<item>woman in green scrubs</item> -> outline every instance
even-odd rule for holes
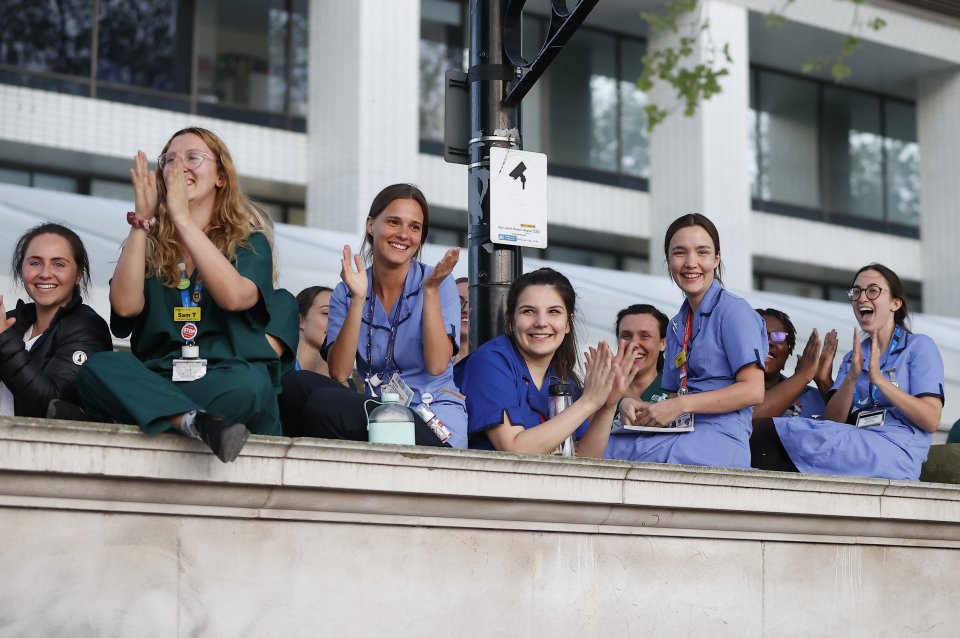
[[[163,148],[155,173],[149,170],[146,154],[138,152],[131,174],[137,210],[126,217],[131,227],[110,285],[111,329],[117,337],[131,336],[132,353],[104,353],[90,358],[77,380],[83,406],[122,422],[134,422],[151,435],[172,428],[204,441],[223,463],[235,460],[250,433],[281,434],[276,398],[280,385],[280,360],[264,336],[270,321],[275,275],[272,231],[268,218],[248,200],[239,187],[232,159],[224,143],[214,133],[198,127],[177,131]]]

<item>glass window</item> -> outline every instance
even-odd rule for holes
[[[883,198],[883,138],[881,134],[880,99],[876,96],[833,87],[824,87],[824,140],[828,179],[828,207],[831,212],[844,213],[879,220],[884,219]]]
[[[818,90],[817,83],[760,71],[759,86],[755,92],[756,127],[754,133],[760,163],[756,167],[755,196],[761,199],[814,208],[820,208],[818,165],[817,109]]]
[[[770,276],[765,275],[761,277],[761,290],[765,291],[802,297],[822,299],[824,295],[823,285],[810,282]]]
[[[0,183],[5,183],[23,186],[31,186],[31,175],[28,171],[0,168]]]
[[[36,172],[33,176],[32,186],[43,189],[50,190],[76,193],[80,192],[79,181],[77,178],[67,176]]]
[[[93,4],[92,0],[14,0],[0,4],[0,64],[14,66],[32,72],[46,72],[85,76],[90,76]]]
[[[886,208],[890,221],[911,226],[920,226],[920,151],[916,136],[916,107],[911,104],[890,100],[884,102],[884,115],[886,134],[884,139]]]
[[[649,140],[646,129],[647,119],[644,109],[649,101],[645,93],[638,88],[636,83],[642,72],[642,59],[645,54],[645,45],[638,40],[620,39],[620,53],[621,65],[619,79],[620,114],[619,118],[621,143],[620,158],[622,173],[638,177],[649,178],[648,147]]]
[[[102,81],[178,93],[188,93],[190,89],[190,66],[191,54],[189,38],[178,37],[178,33],[190,32],[189,26],[192,16],[184,8],[185,0],[99,0],[97,78]]]
[[[198,49],[197,54],[197,99],[207,104],[241,107],[245,110],[298,115],[305,114],[307,97],[307,0],[216,0],[197,4]]]
[[[468,39],[464,29],[461,1],[423,0],[421,5],[420,66],[420,138],[426,140],[443,141],[444,127],[445,71],[452,69],[464,70],[468,64],[466,46]]]
[[[127,201],[132,202],[134,198],[133,191],[130,183],[96,178],[90,180],[90,195],[98,197]]]
[[[610,35],[581,29],[564,47],[552,64],[544,78],[550,107],[550,116],[546,124],[546,140],[551,161],[565,165],[614,172],[618,170],[619,149],[617,135],[618,109],[618,76],[615,63],[615,38]]]

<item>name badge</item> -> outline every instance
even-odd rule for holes
[[[686,361],[685,353],[681,350],[676,356],[674,360],[675,366],[676,368],[680,368]]]
[[[669,429],[675,429],[694,430],[694,413],[684,413],[677,417],[678,418],[666,426]]]
[[[175,322],[197,322],[201,321],[201,307],[175,307],[174,309],[173,318]]]
[[[190,382],[201,378],[206,375],[207,367],[207,359],[192,358],[190,359],[173,359],[172,381],[177,382]]]
[[[880,426],[884,425],[885,409],[879,409],[881,410],[863,411],[858,414],[855,427],[860,428]]]

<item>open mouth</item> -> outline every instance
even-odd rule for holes
[[[858,314],[861,320],[869,320],[874,316],[875,312],[874,308],[867,306],[860,306],[858,309]]]

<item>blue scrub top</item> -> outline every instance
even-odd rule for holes
[[[810,386],[806,386],[803,391],[793,403],[787,408],[782,416],[786,417],[801,416],[806,417],[823,416],[825,408],[825,402],[822,395],[817,387]],[[780,381],[784,381],[787,378],[781,374]]]
[[[687,387],[690,394],[721,389],[736,382],[736,373],[745,366],[755,365],[762,369],[769,348],[764,321],[745,300],[724,289],[714,280],[692,318],[692,336],[687,355],[688,379]],[[625,433],[611,436],[604,457],[613,459],[737,468],[750,468],[749,438],[752,432],[752,406],[735,411],[719,414],[694,414],[694,432],[671,434]],[[664,391],[676,393],[680,386],[680,370],[675,361],[677,354],[682,351],[685,323],[690,311],[689,301],[684,301],[679,312],[668,325],[662,387]]]
[[[502,424],[505,412],[514,426],[518,425],[528,429],[536,426],[547,420],[549,413],[549,387],[553,374],[552,367],[541,387],[537,389],[525,361],[516,351],[508,337],[499,336],[484,344],[465,360],[462,379],[469,419],[469,448],[474,449],[495,449],[486,434],[486,428]],[[579,439],[585,432],[589,423],[585,421],[576,431],[575,436]],[[575,399],[580,393],[579,386],[567,378],[573,389]]]
[[[774,420],[778,434],[790,458],[801,472],[908,480],[918,480],[922,464],[926,460],[932,437],[894,407],[882,393],[877,392],[878,409],[887,409],[883,425],[859,429],[846,423],[802,418],[778,418]],[[885,371],[893,369],[894,380],[902,390],[914,396],[934,396],[944,401],[944,370],[942,358],[935,343],[926,335],[905,333],[889,356],[880,358]],[[869,361],[872,342],[868,337],[860,345],[864,357],[862,369],[857,372],[856,394],[860,397],[869,396]],[[851,373],[852,352],[846,354],[841,364],[833,389],[838,389],[847,375]],[[867,410],[874,409],[871,403]]]
[[[434,269],[414,260],[411,264],[405,281],[403,293],[397,303],[402,303],[402,311],[399,317],[394,349],[394,361],[400,375],[415,393],[410,406],[420,405],[423,392],[430,392],[433,396],[431,408],[450,430],[452,434],[449,443],[454,447],[465,448],[467,441],[467,418],[464,400],[453,378],[453,357],[441,375],[433,376],[427,371],[423,354],[423,280]],[[359,375],[364,380],[371,372],[383,375],[393,310],[389,316],[378,298],[374,295],[373,323],[368,320],[367,304],[372,294],[372,268],[367,268],[368,294],[365,300],[358,341],[356,363]],[[448,275],[440,284],[439,291],[443,322],[456,354],[460,337],[460,300],[453,277]],[[322,353],[325,358],[330,347],[336,339],[343,325],[351,299],[348,288],[342,282],[335,288],[330,301],[327,335]],[[368,335],[372,336],[372,362],[366,360]],[[365,384],[364,391],[369,395],[369,389]]]

